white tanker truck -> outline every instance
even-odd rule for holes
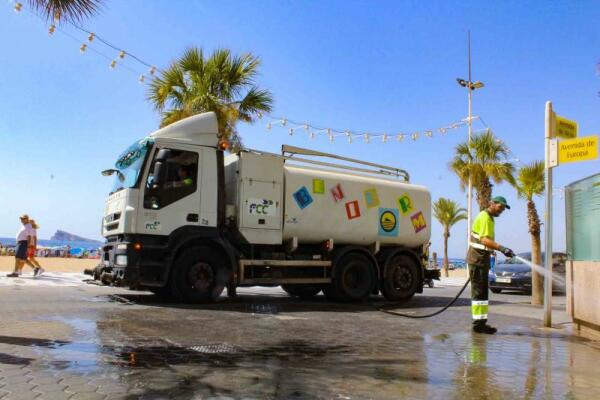
[[[425,269],[425,245],[430,239],[431,213],[431,196],[426,187],[410,184],[408,173],[400,169],[304,149],[283,146],[281,155],[249,150],[225,156],[218,139],[218,125],[215,113],[205,113],[185,119],[154,132],[131,146],[118,158],[114,169],[103,171],[103,175],[116,175],[114,186],[105,203],[102,234],[106,239],[100,265],[90,273],[104,283],[145,290],[187,302],[202,302],[216,299],[226,286],[231,296],[237,286],[280,285],[291,296],[309,298],[323,291],[328,299],[336,301],[358,301],[380,292],[388,299],[396,301],[409,298],[422,290],[424,279],[439,278],[439,271]]]

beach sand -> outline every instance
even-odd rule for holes
[[[66,258],[52,258],[38,257],[37,260],[46,271],[51,272],[83,273],[84,269],[93,268],[99,263],[99,259],[88,259]],[[0,256],[0,271],[12,272],[14,268],[14,262],[15,258],[11,256]],[[32,270],[29,266],[25,265],[23,272],[27,274],[32,272]]]
[[[87,259],[65,258],[50,258],[38,257],[38,261],[46,271],[53,272],[60,272],[83,273],[84,269],[93,268],[99,263],[99,259]],[[14,267],[14,257],[10,256],[0,256],[0,271],[12,271]],[[449,277],[463,278],[467,277],[467,269],[456,269],[449,271]],[[26,273],[32,272],[31,268],[26,265],[23,271]]]

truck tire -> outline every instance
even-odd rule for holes
[[[214,301],[219,297],[225,287],[227,274],[225,270],[224,263],[212,248],[201,246],[195,246],[184,250],[182,254],[178,256],[174,263],[170,281],[171,292],[174,298],[180,301],[191,303],[200,303]]]
[[[334,266],[333,279],[330,285],[325,286],[323,290],[327,299],[331,301],[340,301],[344,302],[365,300],[371,293],[375,284],[376,278],[371,260],[365,255],[358,253],[350,253],[343,256]]]
[[[419,288],[420,283],[422,286],[422,281],[420,277],[418,264],[408,255],[399,254],[394,256],[386,268],[381,286],[381,291],[384,297],[390,301],[396,301],[405,300],[411,298]]]
[[[283,290],[291,296],[306,300],[311,299],[317,295],[321,291],[321,287],[316,285],[304,284],[284,284],[280,286]]]

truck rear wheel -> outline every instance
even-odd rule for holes
[[[296,297],[302,299],[310,299],[314,297],[321,291],[321,287],[316,285],[304,284],[284,284],[280,287],[292,297]]]
[[[174,264],[170,282],[171,290],[175,298],[181,301],[192,303],[198,303],[216,300],[222,292],[225,286],[225,280],[221,278],[226,275],[222,261],[214,251],[210,247],[197,246],[186,249],[176,260]]]
[[[381,291],[385,298],[390,301],[394,301],[405,300],[411,298],[419,288],[419,284],[422,284],[417,263],[409,256],[401,254],[394,257],[386,268],[383,281],[381,285]]]
[[[344,256],[337,262],[335,266],[332,283],[324,288],[324,292],[328,300],[335,301],[358,301],[365,300],[371,293],[375,284],[375,276],[372,263],[367,256],[359,253],[352,253]]]

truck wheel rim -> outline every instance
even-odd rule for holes
[[[397,266],[394,271],[393,278],[394,287],[397,289],[408,289],[411,287],[413,278],[409,268],[401,266]]]
[[[193,288],[200,291],[204,291],[209,290],[214,278],[214,274],[211,266],[206,263],[201,262],[195,264],[191,266],[188,272],[188,279],[190,283]]]

